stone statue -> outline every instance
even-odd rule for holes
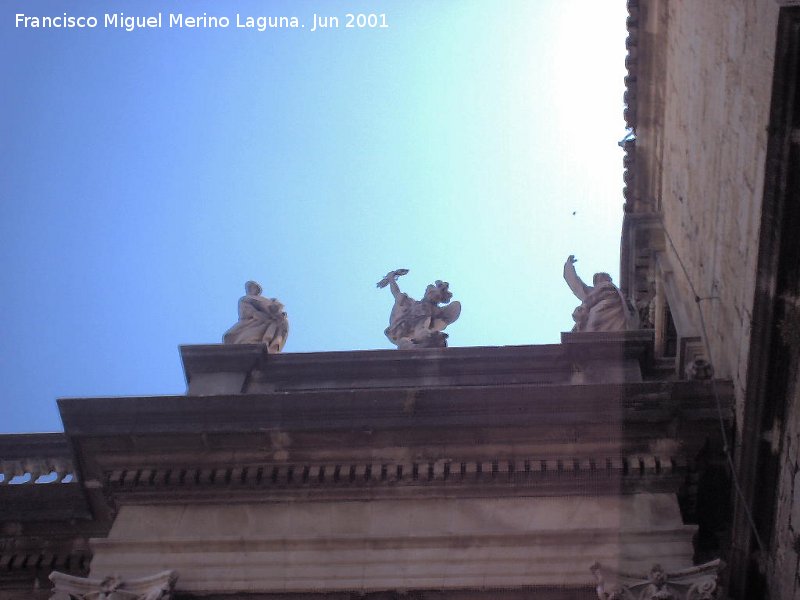
[[[277,353],[281,351],[288,336],[288,319],[283,305],[276,298],[266,298],[261,295],[262,289],[260,285],[252,280],[245,283],[246,295],[240,298],[238,305],[239,321],[226,332],[223,337],[223,342],[227,344],[260,343],[266,344],[268,353]]]
[[[385,335],[400,349],[429,348],[441,348],[447,346],[447,335],[442,330],[458,319],[461,311],[461,305],[458,301],[450,302],[452,295],[447,282],[437,280],[434,284],[428,285],[421,301],[415,300],[400,290],[397,284],[397,278],[408,273],[406,268],[389,272],[377,285],[378,289],[389,285],[395,300],[391,313],[389,326],[385,331]],[[441,308],[439,304],[450,304]]]
[[[570,255],[564,265],[564,278],[575,296],[583,302],[574,310],[572,315],[575,322],[574,331],[583,332],[616,331],[638,328],[638,319],[619,290],[612,282],[610,275],[603,272],[593,275],[593,286],[586,285],[577,274],[574,265],[577,260],[574,255]]]

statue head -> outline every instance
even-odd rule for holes
[[[262,292],[262,287],[257,282],[250,280],[245,283],[245,290],[247,295],[260,295]]]
[[[452,294],[449,290],[449,283],[440,280],[436,280],[435,284],[431,284],[427,286],[423,299],[423,300],[437,304],[447,304],[452,298]]]
[[[663,586],[667,582],[667,578],[666,574],[660,564],[654,564],[650,571],[649,578],[652,584],[656,585],[659,588]]]
[[[593,279],[593,286],[599,285],[603,283],[612,283],[612,278],[608,273],[604,272],[599,272],[594,274]]]

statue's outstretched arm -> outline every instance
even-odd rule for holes
[[[402,296],[402,293],[397,284],[397,278],[408,273],[408,269],[396,269],[398,270],[391,271],[380,281],[375,285],[379,288],[382,288],[388,285],[396,301],[400,300]]]
[[[592,289],[583,282],[577,274],[574,265],[577,259],[575,259],[574,255],[570,255],[564,265],[563,276],[574,295],[582,301],[588,296]]]

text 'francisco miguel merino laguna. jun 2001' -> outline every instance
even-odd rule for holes
[[[115,29],[130,32],[143,29],[227,29],[252,30],[263,32],[272,29],[303,29],[311,32],[330,29],[387,29],[389,25],[386,13],[344,13],[340,15],[320,15],[314,12],[308,19],[286,15],[246,15],[238,13],[231,15],[210,15],[204,12],[200,15],[189,15],[182,13],[159,13],[148,15],[127,15],[123,13],[105,13],[101,16],[89,15],[75,15],[65,12],[57,15],[30,15],[22,13],[15,13],[15,27],[19,29]]]

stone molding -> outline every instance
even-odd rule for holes
[[[54,585],[50,600],[169,600],[172,596],[173,589],[177,580],[177,572],[169,570],[151,576],[134,579],[124,579],[117,576],[110,576],[99,579],[77,577],[58,572],[51,573],[50,578]]]
[[[535,459],[441,460],[418,462],[365,462],[344,461],[337,463],[270,463],[224,466],[190,465],[118,469],[104,472],[105,486],[111,498],[128,503],[181,503],[192,497],[233,502],[270,501],[313,497],[320,498],[400,497],[419,494],[442,497],[458,495],[493,495],[502,490],[502,494],[525,496],[604,495],[642,491],[677,491],[692,467],[683,456],[642,454],[599,458],[593,456]]]
[[[84,487],[97,519],[109,518],[125,503],[180,503],[189,501],[268,502],[310,498],[317,500],[426,496],[442,497],[507,495],[514,496],[601,495],[645,492],[676,492],[698,451],[719,434],[718,412],[709,382],[651,382],[539,385],[529,383],[374,389],[303,389],[280,392],[202,396],[59,400],[65,428],[78,457]],[[557,354],[566,366],[603,360],[595,354],[608,347],[641,356],[649,345],[650,332],[624,332],[631,335],[567,335]],[[488,355],[509,360],[484,360],[510,381],[525,374],[526,363],[553,360],[552,348],[492,348]],[[383,371],[393,365],[409,375],[430,366],[422,351],[351,353],[350,361]],[[320,363],[326,371],[343,364],[349,353],[326,353],[315,356],[271,355],[267,359],[297,373],[298,381]],[[447,349],[456,359],[441,357],[437,368],[442,378],[467,373],[472,361],[480,359],[482,351]],[[730,402],[730,383],[716,382],[726,411]]]
[[[723,600],[725,596],[718,582],[720,570],[724,567],[724,563],[718,559],[701,565],[677,571],[666,571],[659,565],[654,565],[648,574],[630,574],[595,563],[590,569],[597,580],[597,595],[600,600]]]

